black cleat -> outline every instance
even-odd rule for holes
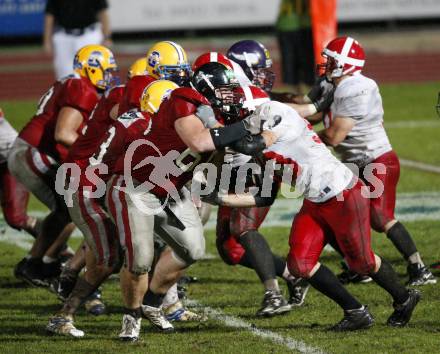
[[[412,286],[418,286],[430,284],[436,284],[437,280],[427,267],[422,265],[418,263],[413,263],[415,264],[409,264],[407,268],[407,269],[409,276],[409,280],[407,284],[407,285]]]
[[[372,278],[367,275],[361,275],[350,270],[348,267],[345,262],[341,262],[341,265],[343,270],[339,275],[338,273],[337,277],[341,283],[345,285],[351,283],[367,283],[372,281]]]
[[[296,279],[293,281],[287,281],[287,285],[289,293],[289,297],[288,304],[292,305],[293,306],[301,306],[304,304],[304,300],[310,287],[310,285],[306,279],[299,278],[301,279]]]
[[[334,326],[329,329],[337,332],[352,331],[366,329],[370,328],[374,323],[374,319],[368,310],[367,306],[364,306],[360,309],[348,310],[344,311],[344,316],[342,320]]]
[[[409,297],[403,304],[393,304],[394,311],[387,321],[387,325],[394,327],[402,327],[406,325],[409,321],[416,306],[421,298],[421,294],[419,290],[413,289],[408,289]]]
[[[23,273],[23,269],[27,261],[26,257],[19,261],[14,268],[14,276],[18,279],[24,280]]]
[[[77,279],[78,278],[71,278],[60,276],[60,277],[52,279],[50,283],[50,290],[54,292],[60,300],[64,302],[68,297],[72,291],[76,283]]]
[[[41,259],[28,259],[22,268],[21,273],[23,279],[31,285],[38,287],[49,287],[49,279],[45,275],[43,268],[44,265]]]
[[[261,308],[257,311],[256,316],[264,316],[269,317],[285,313],[291,311],[292,307],[284,298],[279,291],[271,290],[265,291],[265,293]]]

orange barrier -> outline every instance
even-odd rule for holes
[[[337,0],[310,0],[310,11],[313,39],[313,45],[316,64],[322,63],[323,59],[321,55],[322,50],[327,44],[331,40],[337,36],[337,19],[336,14]]]

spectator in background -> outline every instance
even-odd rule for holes
[[[313,49],[313,42],[311,26],[310,9],[310,0],[282,0],[278,18],[276,25],[278,40],[281,54],[282,74],[282,78],[284,83],[292,86],[297,93],[301,93],[301,83],[309,86],[313,85],[315,78],[315,63]]]
[[[46,7],[45,14],[43,42],[44,50],[48,55],[53,55],[54,61],[54,67],[56,79],[59,79],[72,73],[73,69],[72,64],[75,53],[82,47],[89,44],[102,44],[107,47],[112,45],[110,24],[109,20],[107,0],[48,0]]]

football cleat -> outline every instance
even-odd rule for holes
[[[339,275],[338,273],[337,277],[341,283],[345,285],[351,283],[368,283],[372,281],[371,277],[367,275],[361,275],[350,270],[345,262],[341,262],[341,267],[342,265],[343,270]]]
[[[176,302],[176,303],[166,307],[164,307],[164,313],[168,321],[186,322],[189,321],[202,322],[208,319],[204,316],[200,315],[185,308],[180,300]]]
[[[80,338],[84,336],[84,332],[76,328],[73,324],[73,316],[64,314],[57,314],[50,319],[46,329],[49,333],[54,334],[69,336],[76,338]]]
[[[65,277],[60,276],[60,277],[52,279],[50,282],[50,287],[49,285],[50,290],[56,294],[59,300],[63,301],[64,303],[72,291],[76,283],[77,278],[73,278]]]
[[[18,262],[14,268],[14,276],[18,279],[24,280],[23,274],[22,272],[25,265],[28,259],[24,258]]]
[[[409,280],[407,284],[407,285],[412,286],[418,286],[430,284],[436,284],[437,280],[427,267],[417,263],[413,264],[409,264],[407,268],[407,269],[409,276]]]
[[[256,316],[265,316],[269,317],[285,313],[292,309],[291,305],[286,301],[279,291],[271,290],[265,291],[265,293],[261,308],[257,311]]]
[[[342,320],[338,323],[330,328],[330,330],[338,332],[349,331],[353,331],[357,330],[366,329],[370,327],[374,324],[374,319],[368,310],[367,306],[363,306],[363,307],[359,309],[349,310],[344,311],[344,316]]]
[[[305,279],[299,278],[301,279],[296,279],[292,281],[287,281],[287,285],[289,293],[289,298],[288,303],[293,306],[302,306],[304,303],[305,298],[310,287],[310,285],[306,279]]]
[[[409,297],[403,304],[393,304],[394,311],[387,321],[387,325],[394,327],[402,327],[406,325],[409,321],[416,306],[421,298],[421,294],[419,290],[413,289],[408,289]]]
[[[98,316],[104,314],[106,309],[105,305],[102,300],[101,291],[98,289],[90,295],[89,296],[84,303],[85,308],[87,312],[93,315]]]
[[[128,341],[133,342],[138,340],[141,327],[141,322],[142,318],[136,318],[128,314],[124,314],[123,316],[121,333],[120,331],[119,335],[119,339],[123,341]]]
[[[49,264],[45,264],[39,259],[29,259],[23,266],[21,270],[21,274],[22,278],[30,284],[37,287],[49,287],[50,279],[55,277],[60,274],[60,263],[56,262]]]
[[[141,307],[143,316],[150,321],[153,326],[159,330],[166,333],[169,333],[174,331],[174,327],[173,326],[165,316],[163,310],[160,308],[153,307],[146,305],[142,305]]]

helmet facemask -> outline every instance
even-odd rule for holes
[[[269,68],[258,68],[252,70],[253,77],[252,82],[254,85],[262,89],[267,92],[271,92],[275,79],[275,73]]]
[[[189,64],[182,64],[178,65],[157,65],[157,72],[160,79],[170,80],[174,82],[180,86],[189,86],[189,82],[191,77],[191,68]]]
[[[219,110],[224,118],[229,122],[237,121],[240,117],[244,101],[244,95],[236,89],[239,85],[232,84],[228,85],[220,86],[214,89],[214,97],[210,100],[213,107],[214,108]]]

